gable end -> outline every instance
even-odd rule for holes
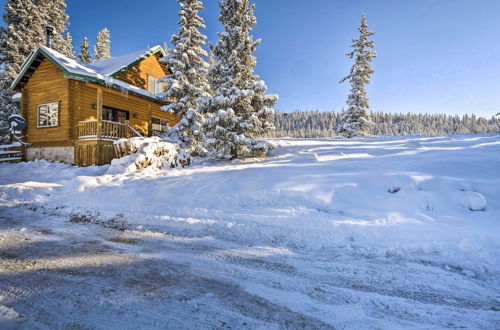
[[[133,62],[129,64],[125,67],[111,74],[111,77],[116,77],[126,72],[134,67],[138,64],[146,59],[151,56],[153,56],[159,53],[163,56],[166,56],[166,54],[162,47],[158,46],[157,46],[153,48],[148,52]]]

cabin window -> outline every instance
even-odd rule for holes
[[[39,105],[37,113],[38,123],[37,128],[53,127],[58,127],[59,107],[59,102],[48,103]]]
[[[156,94],[162,93],[163,91],[163,87],[162,82],[158,81],[157,80],[156,89]]]
[[[151,121],[152,125],[151,127],[153,131],[156,131],[161,133],[165,133],[169,128],[169,121],[164,121],[160,119],[156,118],[152,118]]]
[[[157,94],[163,92],[162,87],[162,83],[156,78],[152,76],[148,76],[148,91],[152,93],[153,94]]]
[[[150,76],[148,78],[148,91],[154,94],[156,93],[157,78]]]

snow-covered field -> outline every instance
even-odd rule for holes
[[[196,165],[191,168],[118,174],[108,167],[78,168],[60,164],[41,162],[0,165],[0,327],[100,329],[121,328],[238,328],[437,329],[441,328],[500,329],[500,135],[430,137],[390,137],[347,141],[339,139],[273,139],[277,147],[267,160]]]

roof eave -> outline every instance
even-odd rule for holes
[[[102,79],[71,73],[65,74],[63,76],[69,79],[88,82],[94,83],[118,90],[118,91],[130,93],[136,96],[147,99],[153,101],[157,103],[165,103],[166,101],[156,97],[146,95],[139,92],[135,92],[134,90],[125,88],[117,84],[113,83],[109,83]]]
[[[15,91],[16,86],[17,86],[24,75],[29,68],[29,66],[40,52],[41,48],[39,48],[35,51],[32,51],[29,55],[27,59],[24,61],[22,66],[20,72],[16,78],[15,78],[10,87],[10,91]]]
[[[39,54],[41,54],[59,68],[63,73],[65,78],[82,81],[91,82],[110,87],[120,91],[126,91],[140,97],[160,103],[165,103],[165,101],[155,97],[142,94],[143,93],[136,92],[130,89],[123,88],[123,87],[117,84],[111,83],[107,83],[104,79],[72,73],[67,70],[55,60],[49,54],[43,50],[40,46],[36,51],[32,52],[23,65],[19,74],[11,85],[10,90],[15,92],[15,89],[33,61]],[[157,53],[158,51],[155,47],[149,56]],[[162,50],[161,47],[156,47]]]

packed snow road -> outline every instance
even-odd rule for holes
[[[224,164],[200,164],[188,169],[157,172],[116,173],[107,167],[79,168],[45,162],[0,165],[0,328],[96,328],[248,328],[417,329],[452,328],[493,329],[500,327],[500,135],[424,138],[378,138],[361,140],[311,139],[279,139],[270,158],[264,161],[233,162]]]

